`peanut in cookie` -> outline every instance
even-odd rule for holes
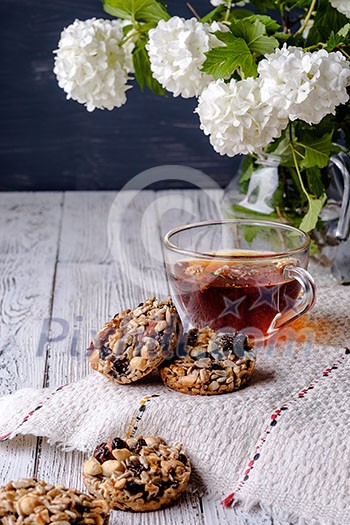
[[[78,525],[107,525],[109,521],[109,508],[105,500],[95,498],[73,489],[65,488],[61,485],[53,485],[31,478],[11,482],[0,489],[0,524],[5,525],[41,525],[45,524],[52,525],[67,525],[71,524]]]
[[[129,510],[140,512],[154,510],[170,505],[187,487],[191,472],[190,461],[180,445],[174,446],[168,446],[160,437],[141,436],[122,439],[118,437],[111,439],[97,447],[92,457],[85,462],[83,469],[83,476],[84,482],[89,492],[97,497],[104,498],[112,509]]]
[[[134,382],[144,377],[157,368],[176,348],[181,328],[181,323],[176,309],[170,297],[161,302],[154,297],[150,297],[133,310],[128,309],[116,315],[97,335],[92,342],[88,350],[90,363],[93,369],[101,373],[110,379],[121,384],[126,384]]]
[[[162,366],[160,372],[164,384],[173,390],[192,395],[214,395],[228,393],[238,389],[245,385],[249,379],[254,369],[256,357],[248,343],[247,337],[242,333],[217,333],[206,327],[200,330],[194,329],[184,336],[183,346],[184,350],[181,356],[177,356],[173,361]]]

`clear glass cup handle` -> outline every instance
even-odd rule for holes
[[[298,281],[301,287],[301,297],[293,309],[284,313],[278,313],[268,331],[272,333],[277,330],[299,318],[299,317],[307,312],[314,306],[316,298],[316,289],[314,280],[308,271],[300,267],[286,266],[284,269],[284,277],[290,279],[292,278]]]

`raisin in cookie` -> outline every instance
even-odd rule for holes
[[[0,524],[5,525],[37,525],[48,524],[105,525],[109,524],[109,507],[104,500],[93,498],[76,490],[64,488],[61,484],[56,486],[48,484],[43,481],[38,481],[34,478],[12,481],[0,489]]]
[[[189,459],[180,446],[168,446],[160,437],[141,437],[122,439],[117,437],[97,447],[93,456],[85,462],[83,469],[83,478],[86,486],[90,493],[100,498],[104,498],[112,509],[131,510],[140,512],[154,510],[170,505],[185,489],[190,478],[191,470]]]
[[[161,376],[165,385],[180,392],[195,395],[211,395],[227,393],[238,389],[244,385],[250,377],[255,365],[255,354],[249,346],[246,336],[242,333],[217,333],[207,327],[200,330],[194,329],[189,332],[184,340],[182,356],[167,364],[160,369]]]
[[[161,362],[173,352],[177,345],[181,324],[177,311],[170,297],[161,302],[152,296],[133,310],[128,309],[116,315],[97,335],[92,342],[89,349],[89,360],[93,369],[98,371],[107,377],[121,384],[131,383],[142,378],[158,367]]]

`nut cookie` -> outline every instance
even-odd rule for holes
[[[118,314],[110,321],[104,327],[93,340],[88,350],[90,363],[93,369],[100,372],[107,377],[121,384],[131,383],[144,377],[159,366],[161,362],[173,352],[177,344],[181,326],[181,322],[176,309],[170,297],[161,302],[152,296],[133,310],[128,309]]]
[[[109,440],[96,448],[93,456],[85,462],[83,469],[83,480],[90,493],[100,498],[104,498],[112,509],[129,510],[141,512],[155,510],[169,505],[186,489],[191,473],[191,466],[187,456],[180,445],[174,446],[168,446],[160,437],[141,437],[135,438],[128,438],[124,440],[118,437]]]
[[[187,334],[187,338],[184,342],[184,349],[183,356],[177,358],[172,362],[162,367],[160,371],[164,384],[172,389],[183,393],[195,395],[212,395],[228,393],[238,389],[247,383],[254,369],[256,357],[248,343],[247,337],[242,333],[217,333],[206,327],[200,330],[194,329]]]
[[[42,525],[46,524],[57,525],[105,525],[109,524],[108,505],[104,500],[97,499],[73,489],[68,489],[60,485],[51,485],[33,478],[12,481],[0,489],[0,524],[5,525]]]

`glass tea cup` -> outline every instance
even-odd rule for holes
[[[294,227],[270,221],[223,219],[195,223],[177,227],[168,232],[163,239],[165,250],[165,262],[175,301],[185,328],[210,326],[214,331],[230,330],[243,331],[255,342],[265,341],[279,330],[309,311],[315,303],[315,285],[312,277],[306,269],[308,264],[310,239],[308,235]]]

